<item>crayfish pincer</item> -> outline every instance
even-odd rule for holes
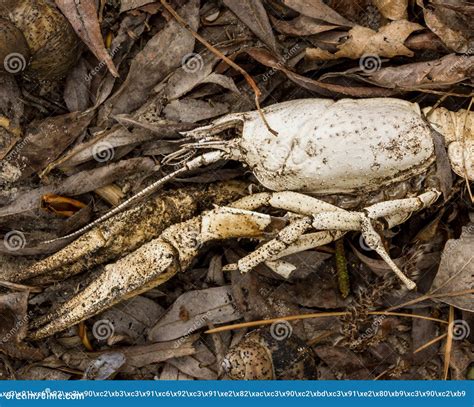
[[[0,71],[16,74],[22,73],[36,79],[55,79],[63,77],[77,61],[79,46],[78,40],[72,27],[68,21],[54,5],[45,0],[0,0]]]

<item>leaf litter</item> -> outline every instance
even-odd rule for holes
[[[219,378],[369,379],[466,379],[472,361],[474,308],[472,208],[462,184],[456,184],[449,200],[413,217],[385,241],[396,261],[419,279],[420,293],[408,293],[390,278],[385,264],[354,235],[344,241],[350,285],[349,297],[343,299],[338,288],[333,244],[261,265],[246,275],[223,271],[222,265],[236,260],[254,249],[256,243],[245,239],[203,248],[191,270],[162,285],[117,305],[84,323],[81,335],[75,327],[39,344],[25,339],[28,326],[52,305],[81,290],[108,262],[113,261],[159,235],[159,223],[166,215],[175,224],[169,196],[201,193],[203,202],[217,180],[239,178],[241,195],[247,187],[259,189],[253,177],[231,162],[191,175],[130,210],[137,214],[133,232],[137,239],[113,240],[87,254],[82,263],[19,283],[18,278],[42,256],[59,251],[65,242],[47,245],[36,244],[80,228],[170,170],[163,157],[178,151],[185,142],[180,133],[227,113],[250,110],[282,101],[306,97],[399,97],[428,106],[440,103],[448,109],[466,108],[472,95],[473,57],[472,7],[461,1],[418,1],[410,7],[407,1],[376,0],[334,1],[306,0],[221,2],[124,0],[106,1],[99,11],[94,1],[55,1],[76,32],[80,59],[65,77],[40,82],[24,77],[0,73],[0,231],[3,236],[15,229],[23,239],[17,251],[0,244],[0,377],[25,379],[106,379],[213,380]],[[242,364],[260,361],[279,375],[267,378],[265,369],[234,370],[235,356],[244,349],[252,356]],[[203,332],[219,325],[247,322],[236,329],[226,328],[212,335]],[[279,265],[292,270],[291,278],[284,280],[272,270]],[[161,206],[162,214],[154,222],[143,215]],[[277,332],[289,332],[288,340],[274,341]],[[213,204],[193,203],[188,212]],[[109,221],[103,231],[114,227]]]

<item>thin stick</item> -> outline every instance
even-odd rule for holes
[[[449,314],[449,324],[448,328],[444,354],[444,369],[443,380],[447,380],[449,372],[449,368],[451,356],[453,336],[453,331],[454,311],[454,307],[450,305]]]
[[[176,20],[182,26],[191,33],[193,37],[203,44],[206,48],[233,68],[242,74],[249,85],[252,89],[255,95],[255,103],[260,116],[268,130],[274,135],[278,135],[278,133],[270,127],[260,106],[259,99],[261,92],[254,80],[245,70],[225,55],[212,45],[205,39],[192,29],[188,23],[170,6],[166,0],[160,0],[160,2],[163,6]]]
[[[447,336],[447,333],[445,333],[427,342],[416,349],[413,353],[414,354],[415,354],[421,351],[438,342],[443,339]]]
[[[467,289],[469,290],[464,290],[447,293],[442,293],[436,294],[432,293],[428,293],[417,298],[395,306],[388,308],[386,311],[390,312],[396,309],[402,308],[419,303],[420,302],[434,298],[447,297],[452,297],[470,294],[474,294],[474,289]]]
[[[349,312],[322,312],[320,313],[315,313],[295,315],[288,316],[270,319],[253,321],[223,326],[205,331],[205,333],[209,334],[244,328],[253,327],[272,324],[283,320],[286,321],[301,320],[306,319],[328,317],[336,317],[349,315]],[[448,324],[448,322],[440,319],[414,314],[410,314],[394,312],[380,311],[368,312],[368,315],[383,315],[396,316],[428,320],[444,324]]]

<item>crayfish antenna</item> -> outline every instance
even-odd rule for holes
[[[153,183],[105,214],[89,224],[74,232],[65,236],[43,242],[43,244],[49,244],[57,241],[75,238],[88,231],[102,222],[117,214],[132,204],[156,191],[170,181],[181,175],[193,170],[204,167],[224,159],[229,159],[228,154],[224,151],[210,151],[198,156],[184,164],[184,166]]]

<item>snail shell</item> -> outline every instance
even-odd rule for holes
[[[295,334],[285,338],[272,334],[272,329],[265,328],[253,331],[244,337],[239,344],[230,349],[223,361],[222,366],[227,378],[234,380],[317,380],[317,368],[312,350],[300,339]]]
[[[25,75],[38,79],[56,79],[65,76],[75,63],[78,55],[78,40],[74,31],[68,21],[55,6],[44,0],[0,0],[0,11],[3,18],[11,22],[23,35],[29,49],[25,51],[24,44],[18,36],[10,27],[10,36],[15,36],[17,42],[13,43],[0,37],[0,56],[14,54],[21,55],[26,62],[25,67]],[[6,69],[13,74],[21,72],[13,71]],[[17,47],[18,42],[21,46]]]

